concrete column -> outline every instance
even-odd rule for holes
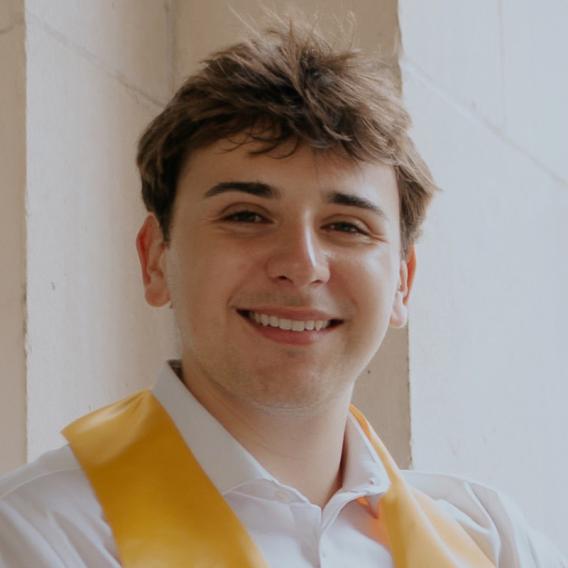
[[[514,496],[533,523],[555,539],[567,552],[565,511],[568,505],[564,471],[568,465],[566,402],[568,387],[565,356],[568,276],[565,254],[568,241],[568,163],[566,151],[568,77],[564,70],[568,39],[562,28],[568,17],[568,5],[560,0],[539,3],[509,0],[462,3],[400,0],[401,33],[404,52],[402,63],[404,93],[415,122],[415,136],[443,191],[434,203],[419,251],[419,269],[411,316],[409,343],[413,458],[415,468],[452,472],[489,483]]]
[[[2,174],[0,214],[0,408],[2,439],[0,454],[0,472],[11,469],[24,462],[26,454],[26,393],[25,322],[26,304],[25,281],[25,66],[25,33],[23,0],[5,0],[0,5],[0,170]]]
[[[145,214],[141,202],[139,181],[134,162],[136,141],[142,129],[167,101],[172,93],[171,36],[171,1],[146,0],[101,1],[93,2],[27,0],[28,113],[27,117],[28,269],[28,457],[32,459],[47,448],[62,443],[57,431],[73,418],[153,382],[156,370],[171,347],[168,310],[156,312],[145,305],[134,244],[136,232]]]

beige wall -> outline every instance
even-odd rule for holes
[[[405,96],[415,121],[415,135],[443,190],[434,204],[419,251],[420,269],[411,314],[409,351],[410,357],[413,457],[416,469],[441,470],[476,478],[510,493],[522,507],[533,524],[554,538],[567,551],[565,511],[568,507],[565,470],[568,466],[567,418],[568,382],[565,359],[568,313],[568,266],[565,259],[568,236],[568,155],[565,137],[568,130],[568,77],[566,69],[568,4],[559,0],[539,3],[485,0],[473,3],[400,1],[401,33],[405,53],[402,63]]]
[[[6,0],[0,4],[0,171],[2,175],[0,217],[0,424],[2,433],[0,445],[0,472],[15,467],[25,460],[26,448],[25,335],[25,199],[25,30],[23,14],[23,0]]]
[[[385,440],[400,465],[408,466],[410,462],[410,427],[407,352],[407,331],[403,330],[389,334],[381,350],[359,380],[354,402],[364,411]],[[176,13],[175,81],[178,86],[207,54],[240,38],[245,28],[241,20],[258,24],[266,16],[257,0],[215,0],[205,3],[195,0],[179,0]],[[281,1],[268,4],[276,13],[285,14],[291,9],[300,9],[308,18],[318,14],[324,29],[336,31],[336,22],[345,22],[349,12],[353,13],[357,21],[356,36],[357,45],[368,53],[381,53],[382,57],[396,60],[398,35],[396,2],[392,0],[370,1],[327,1],[324,6],[320,0],[301,1]]]
[[[267,16],[263,6],[278,14],[284,15],[296,12],[321,21],[324,27],[335,32],[335,23],[343,24],[347,21],[349,13],[354,14],[357,21],[356,30],[356,45],[370,54],[379,51],[383,56],[396,58],[398,37],[397,4],[395,0],[329,0],[324,3],[320,0],[274,0],[270,2],[262,2],[258,0],[212,0],[206,3],[195,0],[178,0],[176,4],[176,16],[175,81],[178,86],[182,79],[195,68],[198,63],[214,50],[227,45],[240,38],[245,27],[242,20],[257,26]]]

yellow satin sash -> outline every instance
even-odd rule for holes
[[[66,427],[63,432],[94,490],[113,533],[122,567],[130,568],[268,568],[267,564],[244,527],[196,461],[170,417],[150,391],[143,391],[128,398],[84,416]],[[386,535],[396,568],[495,568],[464,530],[453,520],[440,511],[433,500],[407,485],[388,452],[361,413],[352,406],[351,411],[369,438],[387,470],[392,485],[380,501],[376,535]]]

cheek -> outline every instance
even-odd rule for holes
[[[343,260],[341,267],[336,271],[338,284],[348,295],[355,304],[357,311],[360,315],[372,317],[391,308],[398,277],[392,255],[385,252],[366,257],[352,256]]]
[[[189,252],[182,277],[182,288],[181,293],[186,297],[182,300],[186,306],[186,315],[193,320],[217,323],[222,319],[231,305],[235,294],[243,285],[251,271],[251,255],[240,254],[229,247],[220,247],[204,246],[200,248],[196,247]]]

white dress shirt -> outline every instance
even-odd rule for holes
[[[391,555],[373,536],[373,513],[390,483],[384,468],[356,421],[350,417],[346,429],[346,463],[343,486],[322,509],[312,504],[298,491],[279,482],[256,461],[193,397],[169,366],[165,366],[153,390],[154,394],[169,414],[194,455],[210,479],[235,512],[272,568],[389,568],[393,566]],[[0,564],[1,568],[88,567],[103,568],[120,566],[110,528],[88,482],[69,447],[64,447],[44,455],[34,462],[0,479]],[[460,523],[499,568],[568,568],[567,564],[550,543],[530,530],[516,508],[490,488],[453,477],[404,471],[406,479],[417,488],[430,495]]]

